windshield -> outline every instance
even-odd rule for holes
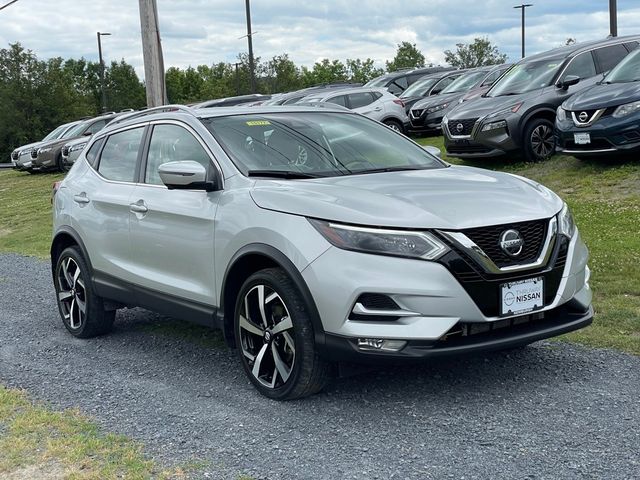
[[[84,121],[86,122],[81,122],[74,127],[70,129],[61,136],[61,138],[72,138],[81,136],[84,131],[87,127],[89,123],[88,121]]]
[[[447,87],[440,92],[442,94],[462,92],[466,92],[472,88],[486,77],[487,73],[485,70],[481,72],[473,72],[465,74],[461,76],[455,80]]]
[[[611,70],[604,80],[605,83],[620,83],[640,81],[640,50],[635,50],[624,58],[620,63]]]
[[[401,98],[406,98],[414,96],[425,96],[434,84],[440,80],[440,78],[435,78],[431,77],[433,78],[428,78],[419,80],[410,86],[402,93]]]
[[[512,68],[497,81],[487,95],[491,97],[497,97],[507,95],[515,95],[543,88],[550,85],[553,79],[561,67],[564,61],[564,57],[557,57],[559,58],[520,63]]]
[[[307,177],[336,176],[394,170],[432,169],[447,166],[419,146],[380,123],[358,115],[330,112],[279,112],[281,113],[253,114],[208,118],[202,120],[240,170],[246,175],[269,171],[269,176],[282,176],[285,172]]]
[[[42,141],[53,140],[51,139],[56,139],[63,133],[65,129],[69,127],[69,126],[70,125],[66,124],[58,127],[52,131],[45,137],[44,137]]]
[[[384,87],[391,77],[389,76],[383,76],[372,80],[366,83],[364,86],[369,87]]]

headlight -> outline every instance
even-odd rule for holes
[[[519,102],[499,111],[489,114],[486,118],[493,118],[502,116],[506,116],[512,113],[517,113],[523,104],[523,102]]]
[[[484,125],[483,126],[481,130],[483,131],[483,132],[497,129],[506,128],[507,124],[506,120],[500,120],[500,121],[488,123]]]
[[[359,227],[309,219],[310,223],[322,234],[325,239],[338,248],[374,254],[397,256],[429,260],[434,260],[448,251],[448,247],[432,235],[426,232],[418,232]]]
[[[558,215],[559,232],[565,235],[570,238],[572,238],[576,230],[576,226],[574,221],[573,216],[567,204],[565,203],[563,208]]]
[[[619,106],[613,113],[613,117],[619,118],[627,116],[640,110],[640,102],[634,102]]]
[[[83,143],[77,144],[72,146],[69,148],[69,152],[71,152],[84,149],[87,144],[87,142],[85,142]]]
[[[567,119],[566,110],[560,106],[557,110],[556,115],[558,121],[564,121]]]
[[[427,114],[433,113],[439,111],[440,111],[448,107],[449,104],[448,103],[444,103],[427,109]]]

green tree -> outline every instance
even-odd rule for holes
[[[286,54],[277,55],[267,62],[265,66],[267,81],[269,85],[269,93],[274,93],[291,91],[296,90],[302,87],[302,80],[300,71],[293,61],[288,58],[290,57]]]
[[[454,53],[450,50],[445,50],[445,61],[450,65],[457,68],[471,68],[489,65],[493,65],[505,63],[507,55],[499,52],[497,46],[493,46],[487,38],[476,38],[472,44],[464,44],[460,43],[456,44],[457,49]]]
[[[345,65],[339,60],[334,60],[324,59],[320,62],[316,62],[311,70],[305,67],[302,67],[302,75],[303,85],[306,87],[321,84],[347,81],[347,70]]]
[[[390,72],[405,68],[410,68],[425,67],[425,57],[418,49],[415,44],[403,40],[398,46],[395,57],[390,61],[386,62],[387,71]]]
[[[146,106],[146,95],[144,86],[137,75],[134,68],[123,60],[119,62],[113,61],[109,67],[105,72],[105,81],[107,93],[107,104],[108,110],[114,111],[118,111],[129,108],[138,109]]]
[[[364,60],[359,59],[347,59],[346,62],[347,74],[350,81],[364,84],[370,80],[383,74],[384,70],[381,68],[376,68],[372,59],[368,58]]]

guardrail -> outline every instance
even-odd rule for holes
[[[0,163],[0,169],[9,169],[13,167],[12,163]]]

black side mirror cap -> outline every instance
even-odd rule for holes
[[[556,85],[557,88],[565,90],[568,90],[568,88],[579,83],[580,81],[580,77],[572,75],[568,75],[568,76],[563,79],[565,80],[560,80]]]

